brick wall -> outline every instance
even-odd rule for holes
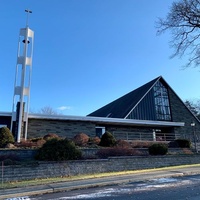
[[[91,174],[107,172],[113,172],[131,170],[143,169],[163,167],[180,165],[189,164],[195,164],[200,163],[200,155],[190,155],[186,156],[162,156],[140,157],[120,157],[116,158],[88,160],[76,161],[54,162],[39,162],[34,164],[28,165],[19,165],[3,166],[3,168],[1,164],[0,173],[4,175],[2,176],[1,175],[0,182],[2,182],[2,177],[3,177],[3,182],[14,181],[27,180],[39,178],[64,177],[76,175],[87,174]]]

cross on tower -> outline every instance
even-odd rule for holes
[[[27,18],[26,23],[26,27],[28,27],[29,14],[30,13],[32,13],[32,11],[28,9],[25,9],[25,12],[27,12]]]

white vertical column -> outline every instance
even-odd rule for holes
[[[156,141],[156,132],[154,128],[153,131],[153,141]]]
[[[14,91],[13,102],[12,115],[11,130],[15,130],[16,138],[17,136],[17,142],[21,142],[20,141],[22,137],[27,138],[28,114],[29,110],[30,94],[31,76],[32,68],[32,59],[33,47],[34,33],[28,26],[25,28],[20,29],[18,48],[17,61],[15,79]],[[13,125],[15,121],[15,128]]]

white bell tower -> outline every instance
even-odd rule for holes
[[[29,111],[30,93],[31,78],[32,66],[33,41],[34,39],[34,32],[29,28],[28,24],[29,14],[33,12],[30,10],[25,10],[26,13],[27,11],[27,16],[26,27],[20,29],[18,47],[17,59],[16,70],[15,79],[14,90],[13,103],[12,112],[11,131],[14,131],[15,138],[19,143],[21,139],[22,138],[27,139],[28,116]]]

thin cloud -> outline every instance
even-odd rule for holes
[[[61,106],[56,109],[63,111],[66,110],[71,110],[73,108],[70,106]]]

